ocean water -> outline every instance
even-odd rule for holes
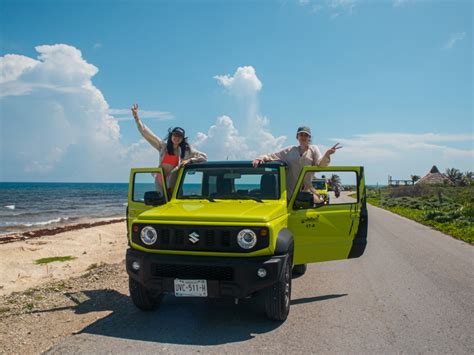
[[[125,217],[126,213],[128,183],[0,183],[0,234],[5,234],[25,231],[34,229],[55,227],[61,225],[85,222],[96,220]]]
[[[126,217],[126,212],[128,189],[128,183],[10,183],[0,182],[0,235],[27,231],[45,228],[52,228],[69,224],[86,223],[91,221]],[[154,184],[138,184],[135,190],[135,201],[142,201],[144,192],[154,190]],[[183,188],[186,195],[200,194],[200,184],[189,183]],[[253,184],[239,184],[235,189],[251,190],[260,186]]]

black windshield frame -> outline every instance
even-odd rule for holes
[[[255,168],[247,164],[243,165],[225,164],[221,166],[212,164],[194,164],[185,168],[181,177],[176,195],[176,199],[188,199],[227,200],[253,200],[259,202],[263,200],[279,200],[281,197],[280,180],[280,164],[265,165]],[[187,177],[193,173],[201,172],[203,174],[200,187],[200,193],[186,194],[184,189],[187,179]],[[259,180],[258,184],[242,184],[240,186],[249,185],[248,189],[238,189],[239,184],[235,184],[236,179],[244,176],[252,176],[252,180]],[[262,178],[265,174],[269,177]],[[250,185],[253,185],[254,188],[250,189]],[[210,182],[211,178],[215,182]]]

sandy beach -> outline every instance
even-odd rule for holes
[[[24,234],[15,236],[14,239],[0,244],[0,295],[4,295],[38,286],[50,281],[66,279],[70,277],[77,276],[100,264],[111,264],[121,262],[124,258],[127,245],[126,234],[126,223],[121,220],[107,221],[108,224],[84,224],[73,226],[69,226],[65,229],[53,230],[48,229],[34,232],[36,234]],[[52,257],[72,257],[72,260],[62,262],[56,261],[44,264],[37,264],[36,260]]]

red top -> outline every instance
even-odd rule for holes
[[[170,155],[166,152],[162,161],[161,164],[168,164],[173,166],[174,167],[178,166],[179,162],[179,156],[177,155]]]

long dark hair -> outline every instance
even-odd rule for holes
[[[167,144],[166,148],[169,155],[174,155],[173,143],[171,138],[173,133],[171,129],[169,129],[168,132]],[[181,149],[181,159],[184,159],[185,154],[186,150],[190,150],[190,146],[188,142],[187,141],[187,137],[183,137],[183,139],[179,145]]]

